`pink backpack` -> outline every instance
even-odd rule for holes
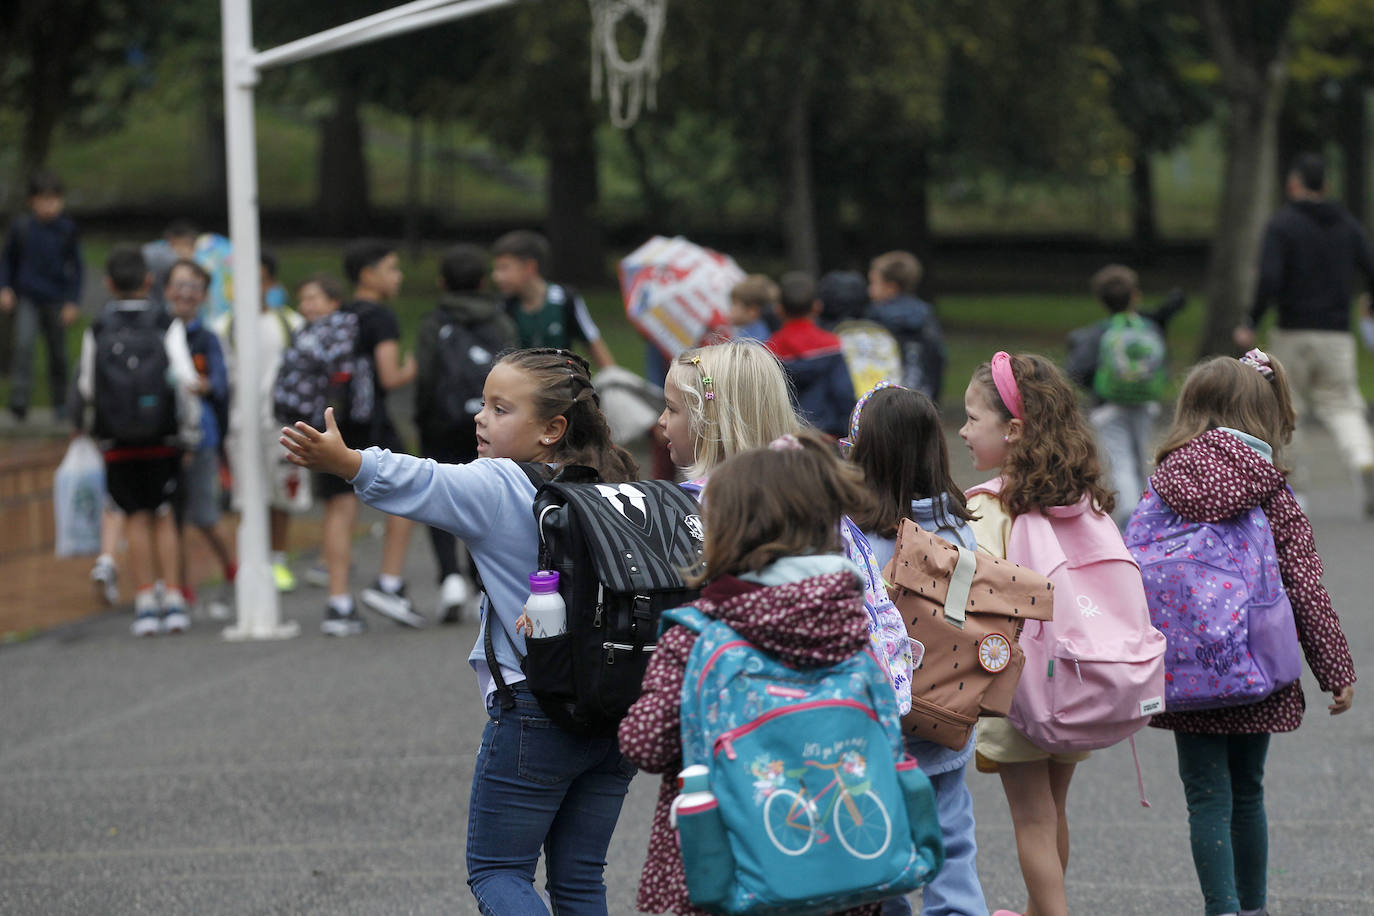
[[[1075,504],[1017,515],[1010,530],[1006,558],[1047,576],[1054,585],[1054,615],[1050,621],[1026,621],[1019,643],[1027,660],[1008,715],[1013,725],[1036,745],[1053,753],[1101,749],[1128,738],[1145,725],[1153,714],[1164,711],[1164,636],[1152,626],[1140,571],[1110,517],[1091,510],[1090,496]],[[971,488],[967,494],[1000,492],[1001,478]]]

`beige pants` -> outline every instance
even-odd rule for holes
[[[1309,408],[1334,438],[1347,463],[1356,471],[1374,467],[1374,441],[1365,418],[1365,403],[1357,385],[1355,342],[1351,334],[1343,331],[1301,330],[1284,330],[1275,328],[1271,331],[1269,349],[1282,363],[1287,373],[1299,416]],[[1303,445],[1295,433],[1294,452],[1300,466],[1304,464]]]

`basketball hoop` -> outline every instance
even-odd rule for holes
[[[656,83],[659,73],[660,42],[665,23],[667,0],[589,0],[592,17],[591,51],[591,97],[599,102],[602,94],[603,76],[609,103],[610,120],[617,128],[625,129],[637,122],[642,106],[654,111],[656,107]],[[616,32],[623,19],[635,15],[643,22],[644,34],[638,57],[627,61],[621,55]]]

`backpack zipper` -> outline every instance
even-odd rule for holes
[[[742,725],[726,731],[717,737],[713,744],[713,756],[724,750],[728,759],[734,760],[738,757],[733,746],[734,741],[772,720],[793,713],[807,711],[817,708],[831,706],[857,709],[865,713],[874,721],[878,722],[878,716],[872,708],[855,700],[841,699],[827,699],[811,701],[770,710]]]
[[[613,642],[603,642],[603,649],[606,653],[606,664],[611,665],[615,664],[615,651],[617,650],[633,652],[637,647],[642,651],[652,653],[656,648],[656,644],[649,644],[639,647],[629,644]]]

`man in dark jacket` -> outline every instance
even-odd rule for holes
[[[1296,157],[1285,184],[1289,203],[1270,219],[1263,241],[1258,289],[1247,322],[1235,330],[1235,343],[1244,350],[1255,345],[1255,328],[1271,303],[1277,303],[1277,326],[1270,335],[1270,349],[1284,364],[1300,412],[1308,401],[1315,415],[1329,429],[1349,465],[1362,475],[1365,517],[1374,518],[1374,440],[1365,419],[1365,406],[1357,384],[1355,343],[1350,332],[1350,307],[1357,270],[1374,289],[1374,251],[1364,230],[1342,205],[1326,199],[1325,164],[1320,154],[1304,153]]]

